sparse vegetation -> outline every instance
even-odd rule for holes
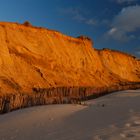
[[[86,40],[92,41],[92,39],[86,36],[83,35],[76,37],[82,39],[88,39]]]
[[[29,21],[25,21],[23,24],[23,25],[29,27],[27,26],[32,26],[32,25]]]

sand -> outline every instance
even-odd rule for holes
[[[68,88],[73,86],[76,87],[93,87],[98,90],[99,87],[101,91],[108,86],[112,89],[119,89],[123,86],[127,85],[127,88],[135,87],[140,81],[140,60],[128,54],[114,50],[106,49],[102,49],[100,50],[93,47],[97,43],[87,37],[83,36],[76,38],[68,36],[60,32],[40,27],[27,26],[26,24],[22,24],[5,22],[0,22],[0,94],[6,95],[12,93],[17,94],[22,93],[31,93],[35,91],[42,91],[42,89],[46,89],[56,87],[63,87]],[[18,96],[15,101],[11,106],[14,108],[14,104],[16,104],[16,106],[20,106],[21,102]],[[0,102],[0,109],[2,106],[2,102]],[[115,87],[111,87],[113,84]]]
[[[135,140],[140,140],[140,90],[130,90],[118,92],[95,99],[89,101],[83,102],[83,105],[55,105],[41,106],[23,109],[6,114],[0,116],[0,140],[130,140],[128,139]]]

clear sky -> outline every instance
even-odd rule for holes
[[[102,48],[109,48],[124,51],[140,57],[140,0],[0,0],[0,21],[4,21],[17,22],[22,23],[27,20],[31,22],[34,26],[42,26],[51,29],[57,30],[65,34],[76,37],[82,35],[88,36],[94,40],[94,47],[99,49]]]

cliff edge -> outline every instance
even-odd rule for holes
[[[83,36],[76,38],[70,37],[56,31],[19,24],[13,23],[0,22],[0,94],[3,95],[11,93],[31,93],[34,89],[38,89],[64,87],[91,87],[95,88],[108,87],[120,85],[123,83],[136,83],[140,82],[140,60],[130,55],[116,51],[113,51],[108,49],[98,50],[93,47],[93,42],[88,38]]]

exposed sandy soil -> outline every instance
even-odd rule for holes
[[[88,87],[88,86],[97,88],[106,87],[110,87],[113,85],[118,85],[118,87],[121,83],[132,82],[140,82],[140,60],[130,55],[121,52],[109,50],[109,49],[98,50],[94,48],[94,42],[88,38],[82,36],[78,38],[71,37],[63,34],[59,32],[50,30],[49,29],[27,26],[15,23],[0,22],[0,94],[25,92],[32,93],[32,88],[39,88],[62,87]]]
[[[16,111],[6,114],[0,116],[0,140],[60,140],[129,140],[127,139],[136,140],[140,140],[140,90],[130,90],[126,91],[118,92],[96,99],[84,102],[83,101],[83,105],[53,105],[34,107],[20,110]]]
[[[5,22],[0,22],[0,113],[5,113],[20,108],[42,104],[60,103],[67,102],[73,102],[72,100],[84,98],[81,96],[88,97],[94,95],[98,95],[101,93],[107,93],[120,90],[127,89],[135,89],[140,87],[140,60],[139,60],[133,56],[117,51],[107,49],[97,50],[94,46],[94,41],[85,36],[81,36],[76,38],[65,35],[60,32],[39,27],[34,27],[30,25],[26,24],[11,23]],[[76,87],[79,91],[71,90],[70,91],[71,87]],[[93,90],[91,91],[87,90],[90,86]],[[83,87],[87,89],[83,91]],[[55,87],[55,94],[53,91]]]

